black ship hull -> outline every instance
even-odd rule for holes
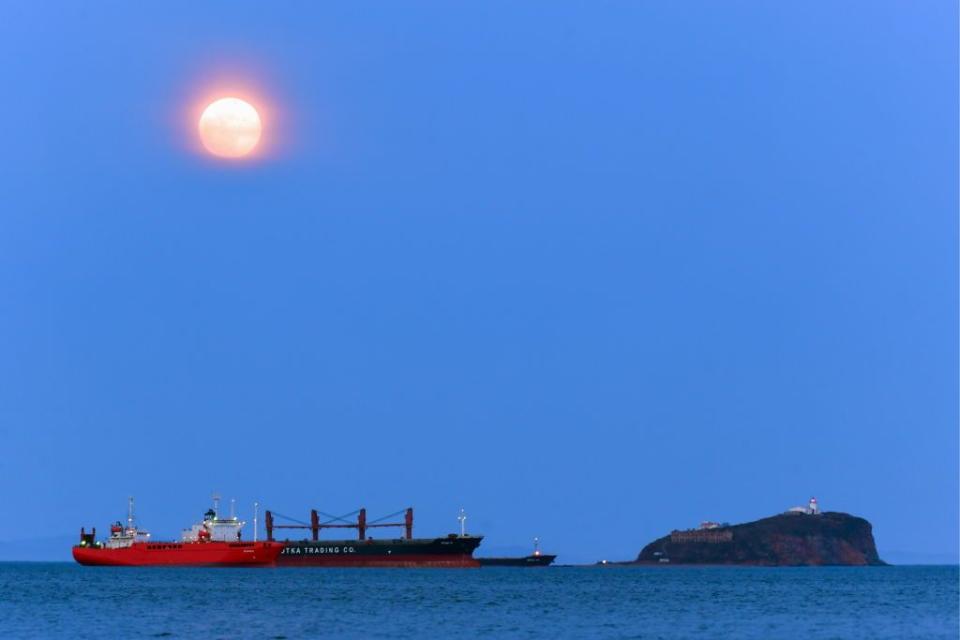
[[[480,563],[472,554],[482,541],[482,536],[463,536],[451,535],[446,537],[413,539],[321,540],[284,540],[285,547],[277,558],[277,566],[297,567],[441,567],[454,568],[479,567]]]

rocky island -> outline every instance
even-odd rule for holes
[[[820,512],[813,499],[809,508],[796,507],[785,513],[751,522],[734,525],[705,522],[698,529],[677,530],[648,544],[631,564],[693,565],[807,566],[828,565],[862,566],[886,564],[878,556],[872,531],[872,525],[865,519],[841,512]]]

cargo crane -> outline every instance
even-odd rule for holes
[[[413,536],[413,509],[409,508],[382,517],[372,521],[368,521],[365,507],[341,516],[335,516],[313,509],[310,513],[310,523],[305,522],[267,510],[264,518],[268,541],[273,541],[274,529],[310,529],[312,541],[318,541],[321,529],[331,529],[338,528],[357,529],[359,541],[367,540],[367,530],[375,528],[400,527],[405,528],[405,539],[412,540]],[[384,522],[401,514],[405,515],[403,522]],[[295,524],[278,524],[274,522],[274,516]],[[347,519],[353,516],[357,516],[355,522]],[[327,519],[323,522],[319,521],[321,516]]]

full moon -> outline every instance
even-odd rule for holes
[[[201,140],[208,151],[218,156],[228,158],[240,158],[249,154],[257,145],[261,137],[262,127],[260,117],[256,109],[246,101],[233,97],[226,97],[213,102],[206,107],[199,120],[198,127]]]

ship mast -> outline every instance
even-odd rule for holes
[[[461,537],[464,537],[466,535],[465,530],[465,523],[467,519],[466,513],[462,507],[460,513],[457,519],[460,523],[461,533]]]
[[[220,496],[218,493],[214,493],[212,496],[213,503],[214,517],[215,520],[219,520],[219,512]]]
[[[134,527],[134,499],[131,495],[128,499],[128,511],[127,526],[128,530],[132,530]]]
[[[253,541],[257,543],[258,531],[258,513],[259,503],[255,501],[254,504],[253,530]]]

